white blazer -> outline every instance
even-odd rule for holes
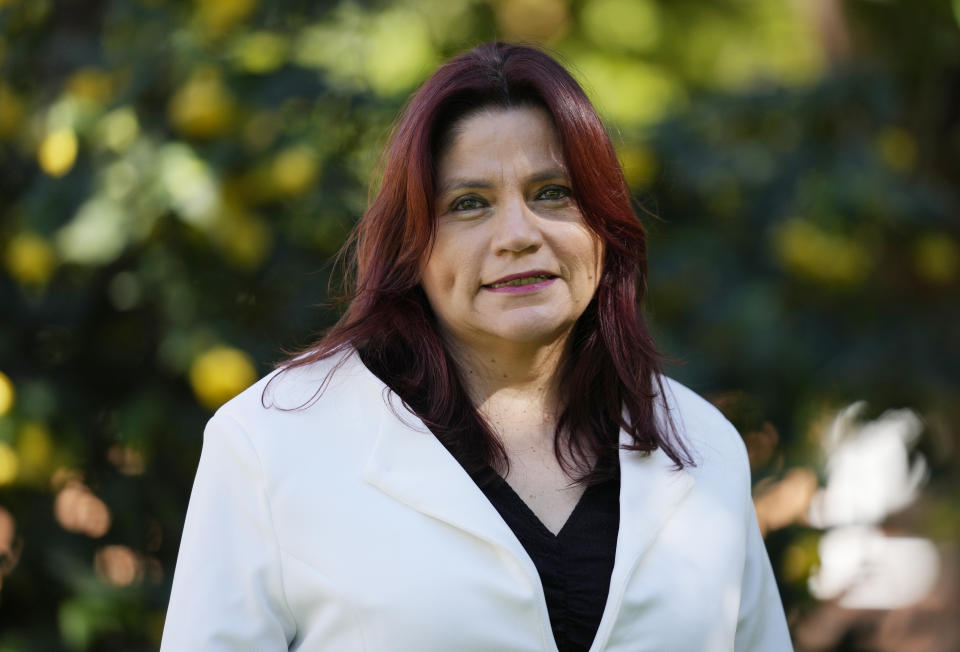
[[[324,362],[277,375],[267,394],[268,409],[260,402],[266,378],[223,406],[209,422],[185,523],[161,648],[162,652],[316,650],[342,652],[557,652],[537,568],[496,510],[448,451],[353,354],[330,379],[321,397],[304,409],[293,409],[310,399],[334,363]],[[780,599],[751,502],[749,466],[741,438],[714,407],[677,382],[664,380],[673,417],[694,453],[698,465],[677,472],[661,450],[649,455],[621,450],[620,530],[607,602],[591,652],[780,651],[792,649]]]

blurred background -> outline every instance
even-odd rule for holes
[[[556,53],[584,84],[608,125],[651,238],[649,315],[672,374],[709,398],[740,428],[751,454],[757,509],[798,650],[960,650],[960,189],[960,0],[0,0],[0,652],[157,649],[204,422],[218,405],[270,370],[287,349],[307,344],[337,316],[327,302],[332,256],[365,206],[380,147],[406,97],[442,59],[494,37],[540,44]]]

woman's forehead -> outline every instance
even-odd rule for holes
[[[550,113],[542,106],[531,104],[523,104],[516,106],[506,106],[494,105],[484,106],[463,115],[453,122],[441,152],[449,148],[459,138],[465,134],[474,133],[490,129],[498,130],[505,126],[519,123],[527,127],[535,125],[537,129],[541,129],[552,134],[555,138],[559,139]]]
[[[489,177],[501,174],[519,173],[543,176],[561,176],[566,174],[566,167],[559,138],[549,114],[542,108],[525,106],[513,108],[494,108],[476,112],[457,122],[446,147],[441,151],[438,160],[438,181],[441,188],[459,183],[464,175]]]

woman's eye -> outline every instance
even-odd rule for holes
[[[536,197],[538,200],[555,201],[565,199],[571,196],[571,192],[570,189],[564,186],[556,185],[550,185],[540,190]]]
[[[475,210],[483,207],[484,203],[479,197],[473,196],[465,196],[454,201],[451,207],[453,211],[466,211]]]

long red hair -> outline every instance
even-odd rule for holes
[[[421,263],[428,255],[435,233],[436,160],[455,122],[483,108],[536,105],[551,114],[569,170],[573,194],[586,223],[605,243],[604,267],[597,292],[572,331],[571,353],[560,370],[562,410],[556,432],[557,458],[566,470],[582,481],[598,480],[614,472],[620,427],[630,434],[630,449],[649,452],[660,447],[679,468],[691,462],[689,454],[668,420],[657,423],[654,403],[663,395],[658,354],[641,311],[647,272],[646,233],[631,207],[630,194],[611,142],[593,106],[572,76],[550,56],[531,47],[487,42],[441,66],[413,96],[396,123],[385,152],[382,184],[342,252],[351,265],[346,281],[348,306],[340,320],[318,341],[280,366],[287,369],[310,364],[345,350],[356,349],[364,363],[421,418],[469,472],[478,471],[488,465],[503,471],[508,463],[502,446],[468,399],[456,367],[442,342],[434,315],[419,284]],[[591,470],[585,462],[591,459],[602,460]]]

